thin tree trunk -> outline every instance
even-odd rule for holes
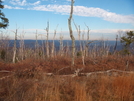
[[[74,64],[75,56],[75,37],[74,39],[72,28],[71,23],[73,12],[73,8],[74,0],[72,0],[71,3],[71,7],[70,16],[68,20],[68,24],[70,35],[70,37],[72,41],[72,66],[74,66],[75,62]]]
[[[15,35],[14,45],[13,52],[13,63],[17,62],[16,61],[16,54],[17,48],[16,47],[17,37],[17,33],[18,29],[16,29],[15,33],[14,31]]]
[[[63,37],[64,36],[60,35],[60,53],[59,51],[61,57],[62,55],[63,57]]]
[[[87,40],[85,50],[85,55],[87,58],[88,54],[89,42],[89,31],[90,31],[88,26],[85,24],[88,30],[87,33]]]
[[[46,46],[46,50],[47,58],[49,58],[49,44],[48,40],[49,34],[49,22],[47,22],[47,26],[46,30],[47,34]]]
[[[42,58],[45,59],[44,54],[44,42],[42,37],[42,33],[41,35],[42,45]]]
[[[51,53],[51,57],[55,57],[55,53],[54,55],[55,50],[55,46],[54,37],[53,39],[52,48]],[[55,35],[54,36],[55,38]]]
[[[20,41],[19,45],[20,43],[19,55],[21,60],[24,60],[25,56],[24,58],[25,55],[24,54],[25,45],[24,44],[24,37],[25,33],[23,29],[22,34],[20,34]]]
[[[80,27],[79,25],[78,28],[74,21],[73,19],[74,24],[78,34],[79,43],[80,47],[80,52],[82,52],[82,48],[80,36],[81,36],[81,32]]]
[[[41,41],[42,45],[41,43],[41,49],[37,50],[40,52],[38,53],[41,58],[45,59],[44,54],[44,43],[43,38],[43,34],[38,34],[38,36],[41,36]],[[39,44],[38,43],[38,45],[39,45]]]
[[[84,36],[84,32],[82,36],[83,43],[82,56],[83,67],[84,65],[85,67],[85,49]]]
[[[55,57],[55,44],[54,39],[55,41],[56,32],[58,25],[57,26],[54,32],[53,40],[51,53],[51,57]]]
[[[39,58],[39,51],[38,38],[38,33],[36,29],[36,37],[35,50],[35,58]]]

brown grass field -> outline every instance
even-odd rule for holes
[[[100,71],[104,71],[113,69],[120,70],[125,72],[130,71],[134,71],[134,56],[122,56],[110,55],[107,57],[99,58],[101,57],[91,58],[89,57],[85,58],[85,66],[82,65],[82,60],[79,56],[75,60],[75,66],[72,67],[70,66],[71,62],[71,58],[69,57],[64,57],[58,56],[54,58],[50,58],[45,60],[43,59],[27,59],[20,62],[14,63],[16,64],[10,63],[0,62],[0,71],[4,70],[7,71],[11,71],[9,72],[0,72],[0,101],[134,101],[134,73],[127,74],[123,73],[119,75],[106,75],[104,74],[97,76],[94,75],[90,77],[83,76],[79,76],[73,77],[67,75],[73,74],[75,69],[80,68],[85,68],[80,72],[85,73],[87,73]],[[43,74],[45,73],[52,73],[55,75],[53,76],[47,76]],[[129,65],[126,69],[126,61],[129,60]],[[64,68],[64,67],[68,67],[69,68]]]

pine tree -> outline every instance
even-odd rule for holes
[[[122,38],[121,36],[121,43],[125,44],[124,45],[124,52],[128,54],[130,54],[130,46],[133,42],[134,44],[134,32],[132,31],[127,32]]]
[[[2,9],[4,8],[4,5],[2,5],[2,0],[0,0],[0,24],[0,28],[5,28],[3,29],[7,28],[9,21],[6,17],[5,19],[5,16],[3,12],[1,10]]]

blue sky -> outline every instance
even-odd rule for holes
[[[46,34],[46,31],[44,30],[47,26],[47,21],[49,21],[50,25],[50,32],[49,39],[52,39],[54,30],[55,30],[58,24],[56,39],[60,39],[59,38],[61,34],[65,39],[70,39],[68,31],[68,21],[70,10],[70,6],[71,0],[3,0],[3,4],[5,8],[2,10],[6,16],[9,20],[9,26],[7,30],[11,38],[15,37],[13,32],[16,28],[16,24],[19,31],[18,34],[22,34],[23,30],[25,31],[25,35],[24,38],[27,39],[35,39],[35,35],[37,29],[38,33],[39,34]],[[85,23],[90,29],[90,39],[95,40],[97,40],[103,37],[104,39],[113,40],[114,40],[119,31],[124,31],[134,30],[134,8],[133,3],[134,5],[134,0],[75,0],[74,7],[74,11],[73,18],[76,24],[81,26],[81,34],[85,33],[85,40],[86,38],[87,26],[86,28]],[[75,38],[77,39],[78,37],[76,30],[73,23],[72,24]],[[46,38],[44,35],[44,39]]]

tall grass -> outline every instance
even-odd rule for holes
[[[52,77],[43,77],[44,80],[38,79],[37,81],[36,77],[32,78],[19,78],[15,76],[14,76],[9,79],[5,79],[1,81],[0,82],[0,101],[133,101],[134,97],[134,75],[129,75],[131,76],[126,76],[112,77],[104,76],[97,78],[92,78],[78,77],[74,78],[66,77],[63,79],[60,78],[60,76]]]

